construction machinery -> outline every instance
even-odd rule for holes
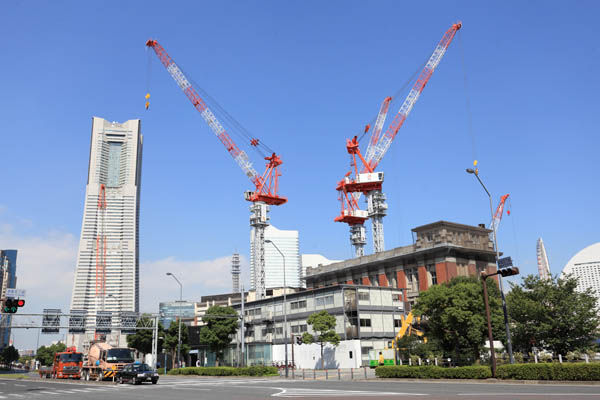
[[[281,174],[278,168],[283,163],[279,156],[257,138],[252,136],[234,119],[217,105],[214,106],[223,114],[230,130],[249,140],[249,145],[258,151],[267,150],[267,154],[262,153],[267,162],[265,171],[261,176],[255,170],[246,152],[240,149],[233,140],[224,126],[207,105],[205,99],[199,95],[200,88],[196,88],[180,68],[157,41],[150,39],[145,43],[149,48],[153,49],[163,65],[214,133],[223,144],[231,156],[254,185],[254,191],[245,191],[244,196],[246,200],[252,202],[250,221],[253,232],[251,247],[254,269],[254,284],[257,299],[263,299],[266,294],[264,264],[265,266],[264,235],[265,229],[269,224],[268,214],[272,205],[278,206],[287,202],[286,198],[278,195],[278,179]],[[146,94],[147,102],[150,94]],[[203,95],[208,99],[208,94]]]
[[[351,155],[354,171],[349,172],[337,185],[338,197],[342,204],[341,214],[334,219],[335,222],[343,222],[349,225],[351,234],[350,239],[354,249],[355,257],[363,256],[366,237],[364,223],[367,218],[371,218],[373,247],[375,253],[385,250],[384,239],[383,218],[387,213],[386,197],[382,191],[384,173],[375,171],[419,97],[430,78],[462,24],[459,22],[454,24],[447,30],[422,70],[408,95],[391,123],[382,135],[383,129],[392,98],[388,96],[382,103],[373,128],[364,158],[360,150],[358,136],[346,141],[347,152]],[[367,212],[360,210],[358,204],[361,194],[365,194],[367,203]],[[362,137],[371,128],[368,124]],[[359,160],[363,166],[359,169],[358,164]]]
[[[493,233],[496,232],[501,221],[504,212],[505,204],[506,200],[509,198],[510,194],[504,194],[501,198],[496,210],[494,214],[489,229],[493,231],[490,235],[492,242],[493,240]],[[510,211],[511,210],[507,209],[507,215],[510,215]]]

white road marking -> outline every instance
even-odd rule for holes
[[[16,386],[22,387],[26,387],[26,385],[18,384],[13,384]]]
[[[280,392],[272,395],[271,397],[286,397],[284,398],[293,397],[336,397],[371,396],[375,397],[382,396],[401,396],[405,395],[414,396],[424,396],[427,394],[411,393],[388,392],[370,391],[357,391],[343,390],[321,389],[287,388],[289,389],[279,388],[271,388],[280,390]]]
[[[458,396],[561,396],[565,397],[580,396],[595,396],[600,397],[600,393],[459,393]]]
[[[60,393],[48,391],[42,391],[38,393],[43,394],[48,394],[55,395]]]
[[[14,393],[7,394],[10,396],[21,397],[25,397],[22,395]]]

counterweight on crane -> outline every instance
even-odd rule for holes
[[[351,232],[351,242],[355,249],[355,257],[364,255],[364,241],[356,240],[353,232],[357,230],[356,226],[360,225],[364,235],[364,225],[351,222],[344,218],[343,211],[355,207],[354,212],[359,212],[357,202],[362,194],[366,194],[367,206],[367,214],[372,223],[373,248],[376,253],[385,250],[384,241],[383,218],[387,212],[386,196],[382,193],[383,172],[374,172],[388,150],[391,144],[419,97],[430,78],[462,24],[459,22],[451,26],[446,32],[421,72],[404,102],[383,135],[381,134],[389,108],[391,97],[386,98],[381,105],[369,142],[364,158],[360,151],[357,137],[347,140],[346,146],[348,153],[352,155],[355,173],[353,179],[348,175],[338,184],[337,188],[342,205],[342,215],[336,217],[333,221],[349,223]],[[358,160],[362,161],[362,167],[359,174]],[[352,197],[352,204],[348,201]],[[350,197],[346,193],[351,193]]]
[[[245,199],[253,203],[250,207],[251,214],[250,219],[250,224],[253,228],[252,253],[255,269],[254,283],[257,299],[263,298],[266,293],[264,270],[265,259],[264,254],[264,230],[269,224],[268,212],[271,205],[279,206],[287,202],[286,198],[278,195],[278,181],[280,174],[279,167],[282,163],[281,158],[274,153],[264,158],[267,162],[265,171],[261,176],[257,173],[245,152],[239,148],[216,117],[179,67],[172,59],[161,45],[155,40],[150,39],[145,43],[148,47],[152,48],[169,73],[207,123],[213,132],[223,144],[231,156],[254,185],[255,190],[244,192]],[[260,145],[259,139],[251,138],[250,145],[256,147]]]

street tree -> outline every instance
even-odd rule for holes
[[[172,356],[173,363],[172,367],[175,368],[175,362],[179,340],[179,323],[177,320],[173,320],[170,325],[168,329],[164,334],[163,347],[167,349],[171,352]],[[190,350],[190,347],[188,343],[188,326],[182,323],[181,326],[181,346],[180,353],[182,357],[188,354]]]
[[[330,343],[337,347],[341,339],[335,331],[336,323],[336,318],[323,309],[322,311],[311,314],[307,320],[307,322],[315,333],[315,337],[308,332],[304,332],[302,336],[302,341],[307,344],[316,343],[320,345],[321,361],[321,369],[324,369],[324,364],[323,351],[325,344]]]
[[[66,349],[66,345],[63,343],[56,343],[58,344],[53,344],[49,346],[42,346],[38,349],[36,354],[36,358],[40,363],[40,364],[45,366],[49,366],[53,364],[54,357],[56,353],[60,352],[64,352]]]
[[[577,278],[570,276],[562,278],[554,277],[543,279],[533,275],[525,276],[521,284],[511,284],[512,288],[507,298],[513,328],[511,329],[513,345],[517,350],[526,354],[532,351],[534,347],[552,352],[556,355],[565,355],[570,352],[590,350],[593,346],[595,341],[599,334],[600,318],[598,314],[598,302],[590,288],[580,293],[577,289]]]
[[[19,355],[18,351],[14,346],[10,345],[10,346],[5,347],[0,354],[0,358],[3,364],[6,366],[10,368],[11,363],[18,360],[19,359]]]
[[[425,336],[432,339],[439,345],[446,355],[450,356],[455,364],[473,363],[484,351],[484,344],[488,337],[482,284],[481,280],[474,277],[456,277],[449,282],[433,286],[420,294],[416,304],[412,310],[415,315],[424,317],[423,325]],[[497,284],[493,279],[487,278],[487,283],[493,335],[495,340],[505,341],[505,333],[500,294]]]
[[[206,312],[202,319],[206,325],[201,328],[199,334],[199,342],[204,345],[208,346],[210,350],[216,354],[216,365],[219,366],[219,362],[223,357],[223,352],[227,349],[238,329],[238,313],[232,307],[212,306]]]
[[[138,329],[135,334],[127,335],[127,343],[128,347],[133,348],[144,355],[152,352],[153,333],[154,329]],[[157,353],[161,353],[165,335],[164,328],[159,321],[158,334]],[[143,314],[137,324],[138,327],[145,326],[151,326],[152,322],[152,318],[147,314]]]

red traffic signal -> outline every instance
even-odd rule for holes
[[[23,307],[25,304],[25,300],[23,299],[17,299],[17,306],[19,307]]]
[[[506,268],[498,270],[498,273],[503,277],[511,276],[520,274],[519,273],[519,271],[518,267],[510,267]]]

